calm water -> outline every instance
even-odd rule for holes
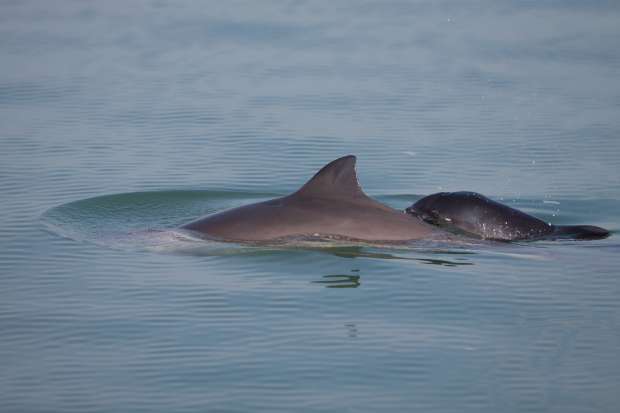
[[[290,1],[286,2],[104,1],[0,1],[0,412],[293,412],[525,412],[618,412],[620,400],[620,4],[616,1]],[[358,154],[358,174],[366,192],[399,209],[437,190],[475,190],[556,223],[601,225],[615,232],[609,239],[590,242],[481,243],[419,246],[405,249],[347,246],[318,249],[265,249],[203,243],[179,235],[173,228],[203,214],[293,191],[328,161],[349,153]]]

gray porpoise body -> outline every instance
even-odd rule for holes
[[[338,159],[326,165],[311,179],[297,191],[287,196],[232,209],[211,215],[182,226],[183,229],[195,231],[209,238],[226,241],[250,242],[271,241],[293,237],[331,238],[378,242],[402,242],[419,239],[426,239],[445,232],[415,217],[382,204],[364,194],[358,183],[355,168],[356,157],[350,155]]]
[[[430,195],[421,199],[405,210],[410,214],[418,217],[432,224],[451,230],[461,231],[484,239],[505,240],[526,240],[564,238],[575,239],[598,239],[607,237],[610,233],[606,229],[590,225],[562,226],[552,225],[518,210],[492,200],[478,193],[477,192],[443,192]]]

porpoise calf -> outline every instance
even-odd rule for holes
[[[427,222],[447,230],[460,231],[466,235],[472,235],[479,238],[506,241],[566,238],[573,239],[599,239],[609,236],[609,231],[600,227],[589,225],[563,226],[550,224],[523,212],[492,200],[478,193],[461,191],[462,192],[441,192],[424,197],[405,210],[406,212]]]

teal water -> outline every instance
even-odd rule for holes
[[[256,412],[430,411],[435,412],[616,412],[620,407],[620,218],[620,4],[612,1],[409,1],[171,2],[161,1],[51,2],[0,1],[0,412]],[[328,161],[349,153],[357,155],[359,180],[367,193],[396,208],[404,208],[421,196],[441,190],[474,190],[557,224],[592,224],[612,229],[611,238],[589,242],[562,242],[422,244],[407,248],[349,245],[280,248],[209,244],[174,229],[202,215],[293,191]]]

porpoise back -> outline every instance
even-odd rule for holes
[[[325,166],[297,191],[287,196],[244,206],[211,215],[185,225],[181,228],[195,231],[209,238],[227,241],[271,241],[293,237],[331,238],[357,240],[375,242],[398,242],[431,237],[442,232],[420,219],[389,207],[367,196],[360,188],[355,170],[356,157],[349,155],[331,162]]]

